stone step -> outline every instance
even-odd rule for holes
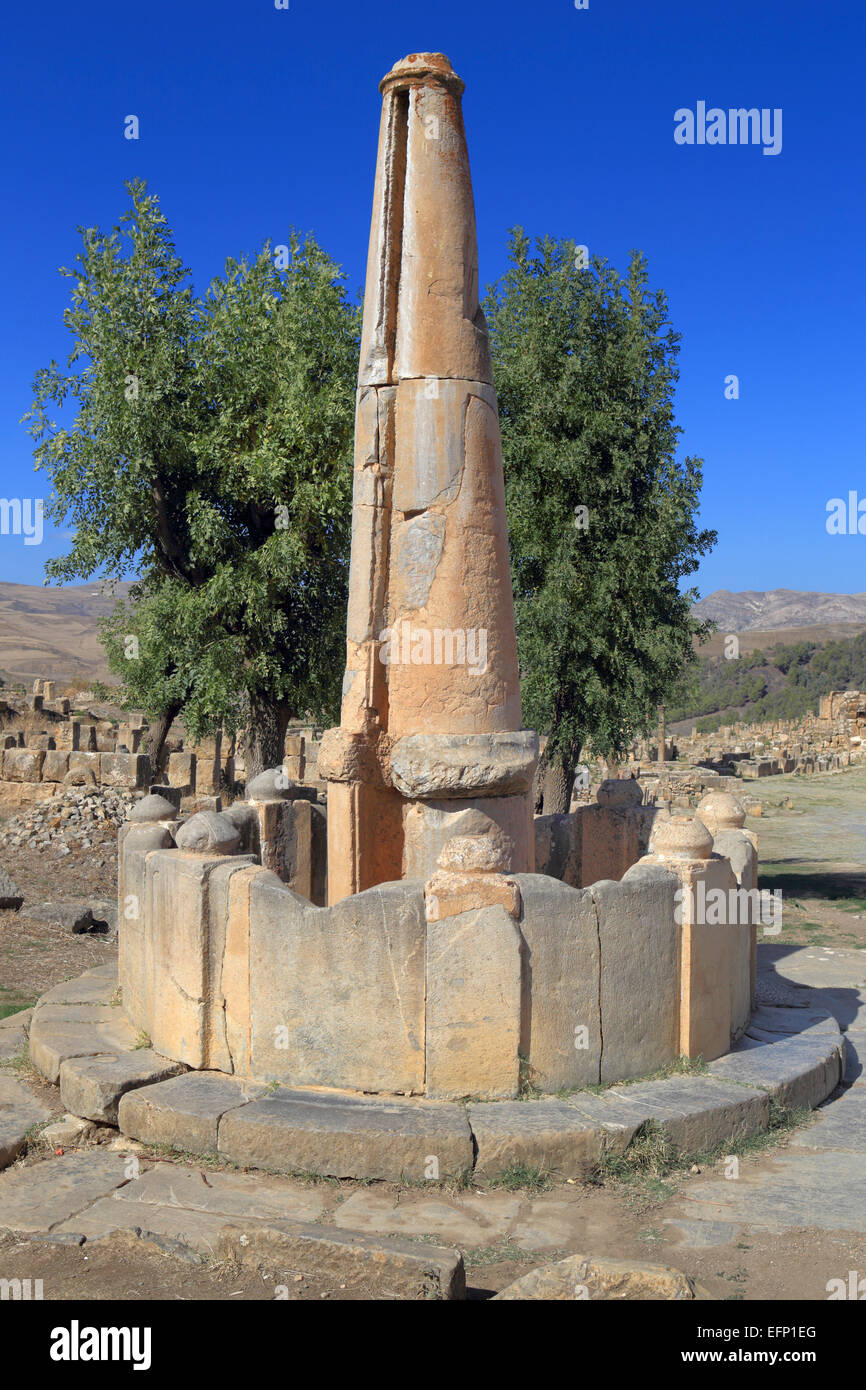
[[[48,1107],[31,1095],[28,1089],[12,1077],[0,1072],[0,1170],[13,1163],[26,1145],[28,1132],[34,1126],[45,1122],[50,1118],[51,1112]]]
[[[118,1124],[124,1134],[148,1144],[163,1144],[180,1151],[206,1155],[217,1153],[219,1122],[227,1112],[263,1095],[267,1089],[263,1084],[242,1081],[219,1073],[190,1071],[169,1081],[165,1081],[128,1092],[121,1100],[118,1111]]]
[[[185,1070],[185,1065],[160,1056],[147,1047],[117,1054],[72,1057],[62,1062],[59,1075],[61,1099],[67,1111],[83,1118],[113,1126],[117,1126],[119,1101],[124,1094],[137,1088],[176,1077]]]
[[[225,1114],[219,1124],[218,1144],[220,1156],[241,1164],[280,1173],[307,1172],[345,1178],[374,1178],[386,1180],[441,1178],[471,1169],[473,1164],[472,1139],[465,1112],[460,1105],[434,1102],[391,1101],[332,1093],[307,1093],[281,1089]]]

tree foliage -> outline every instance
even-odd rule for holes
[[[136,576],[129,605],[121,605],[103,627],[107,650],[127,702],[156,714],[175,709],[195,736],[251,718],[278,740],[291,714],[334,715],[344,660],[344,620],[351,513],[351,441],[360,316],[345,297],[341,272],[312,238],[295,235],[278,256],[267,245],[251,260],[230,260],[202,297],[195,296],[156,197],[139,181],[127,185],[132,205],[110,232],[80,228],[83,246],[67,276],[74,282],[65,321],[75,341],[65,372],[54,362],[37,374],[29,420],[37,465],[50,473],[54,490],[48,511],[57,524],[74,528],[69,553],[45,566],[54,579]],[[265,760],[278,755],[271,746],[260,751]]]
[[[633,252],[625,278],[601,258],[584,267],[576,245],[543,237],[534,246],[519,227],[511,233],[507,273],[488,293],[486,303],[499,401],[525,722],[548,734],[546,810],[567,810],[574,767],[583,750],[614,758],[642,731],[693,656],[692,639],[710,628],[690,615],[696,591],[679,586],[715,541],[714,532],[698,529],[695,519],[702,477],[699,458],[677,459],[673,403],[679,337],[669,324],[664,292],[650,290],[645,258]]]

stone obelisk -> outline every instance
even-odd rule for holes
[[[528,872],[534,868],[530,789],[537,752],[537,736],[521,729],[520,697],[499,429],[486,322],[479,302],[476,227],[461,100],[464,85],[442,54],[411,54],[381,82],[383,101],[368,262],[357,403],[347,660],[340,726],[324,735],[319,772],[328,782],[329,902],[385,881],[429,876],[449,838],[492,836],[499,850],[486,858],[501,871]]]

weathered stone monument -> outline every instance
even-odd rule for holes
[[[533,870],[531,784],[537,753],[537,736],[521,730],[520,696],[497,407],[486,324],[479,302],[475,215],[461,103],[464,84],[441,54],[414,54],[397,64],[381,83],[383,101],[368,265],[357,401],[353,524],[346,670],[340,725],[323,739],[318,773],[328,781],[329,897],[331,904],[383,881],[430,876],[446,841],[455,835],[494,836],[497,848],[478,855],[496,869]]]
[[[52,1011],[36,1010],[30,1057],[73,1098],[95,1079],[105,1093],[105,1050],[122,1054],[111,1066],[117,1122],[131,1136],[213,1151],[248,1166],[371,1177],[418,1176],[432,1154],[442,1174],[474,1166],[490,1174],[527,1158],[572,1171],[594,1160],[615,1131],[623,1143],[643,1119],[630,1099],[609,1102],[579,1088],[644,1076],[685,1053],[713,1061],[739,1040],[750,1020],[757,920],[746,896],[746,914],[710,922],[703,905],[734,900],[756,884],[756,849],[733,798],[709,798],[706,818],[675,818],[644,804],[641,787],[630,778],[603,782],[596,801],[564,816],[530,816],[537,736],[522,729],[499,438],[486,329],[479,305],[474,215],[460,103],[462,84],[443,55],[412,54],[382,82],[383,105],[359,381],[346,679],[340,726],[322,739],[317,768],[328,787],[327,824],[316,787],[297,785],[291,762],[255,777],[242,802],[179,819],[174,799],[154,794],[139,801],[120,834],[118,895],[122,1010],[80,1026],[99,1036],[59,1035]],[[725,1134],[762,1127],[769,1112],[766,1094],[690,1077],[693,1095],[664,1101],[701,1118],[718,1113]]]

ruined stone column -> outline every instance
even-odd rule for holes
[[[456,834],[476,836],[500,830],[510,845],[506,871],[533,870],[531,786],[538,738],[522,729],[499,429],[486,324],[479,302],[475,214],[461,106],[463,84],[443,54],[413,54],[398,64],[381,82],[383,101],[367,277],[357,403],[352,545],[346,669],[340,727],[323,736],[318,773],[328,782],[329,902],[393,878],[430,876],[446,840]]]

